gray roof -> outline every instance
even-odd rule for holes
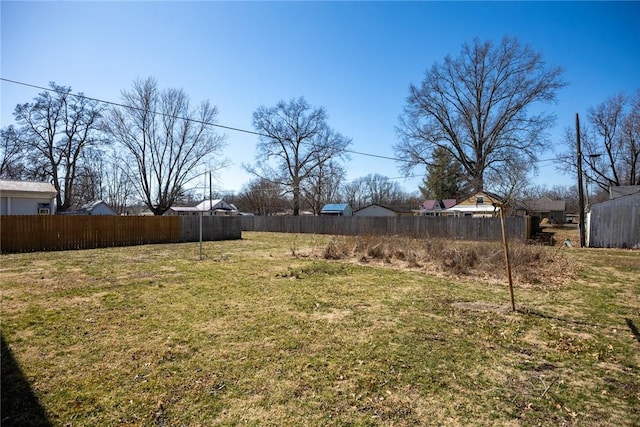
[[[27,193],[39,194],[44,196],[53,197],[57,194],[55,187],[51,184],[47,182],[25,181],[10,180],[0,179],[0,192]]]
[[[543,197],[529,204],[530,210],[534,212],[543,212],[560,211],[564,211],[567,203],[563,200],[553,200],[548,197]]]

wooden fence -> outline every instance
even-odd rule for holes
[[[442,238],[464,240],[500,240],[502,236],[500,218],[446,217],[428,217],[424,216],[402,217],[359,217],[301,216],[297,217],[289,216],[247,216],[242,218],[242,231],[259,231],[293,233],[304,233],[350,235],[397,235],[418,238]],[[509,238],[524,240],[531,238],[531,226],[530,217],[506,217],[506,231]]]
[[[0,253],[65,250],[141,245],[146,244],[188,242],[200,240],[200,217],[114,216],[64,215],[40,216],[30,215],[28,216],[0,216]],[[202,223],[203,241],[241,239],[241,225],[239,217],[204,217]]]

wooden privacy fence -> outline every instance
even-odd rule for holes
[[[162,243],[172,243],[198,241],[200,237],[200,217],[121,216],[57,215],[30,216],[0,216],[0,253],[101,248]],[[241,238],[241,225],[239,217],[204,217],[202,222],[203,240],[228,240]]]
[[[500,240],[502,236],[500,218],[444,217],[409,216],[405,217],[357,217],[301,216],[297,217],[291,216],[247,216],[242,218],[242,231],[257,231],[295,233],[333,234],[342,235],[397,235],[418,238],[442,238],[464,240]],[[531,237],[530,217],[506,217],[506,234],[510,238],[525,240]]]

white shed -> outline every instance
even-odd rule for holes
[[[57,192],[51,183],[43,182],[8,180],[0,179],[0,215],[51,215],[55,213],[55,200]]]

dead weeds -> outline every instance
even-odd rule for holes
[[[422,240],[395,236],[390,237],[370,236],[334,236],[319,255],[328,260],[349,260],[362,263],[376,262],[383,266],[401,269],[419,270],[431,275],[449,277],[469,277],[477,281],[490,282],[503,281],[505,277],[505,264],[503,248],[501,242],[472,242],[437,239]],[[575,278],[577,268],[575,262],[564,254],[564,248],[556,248],[510,242],[510,261],[513,279],[521,286],[546,288],[560,286]]]

